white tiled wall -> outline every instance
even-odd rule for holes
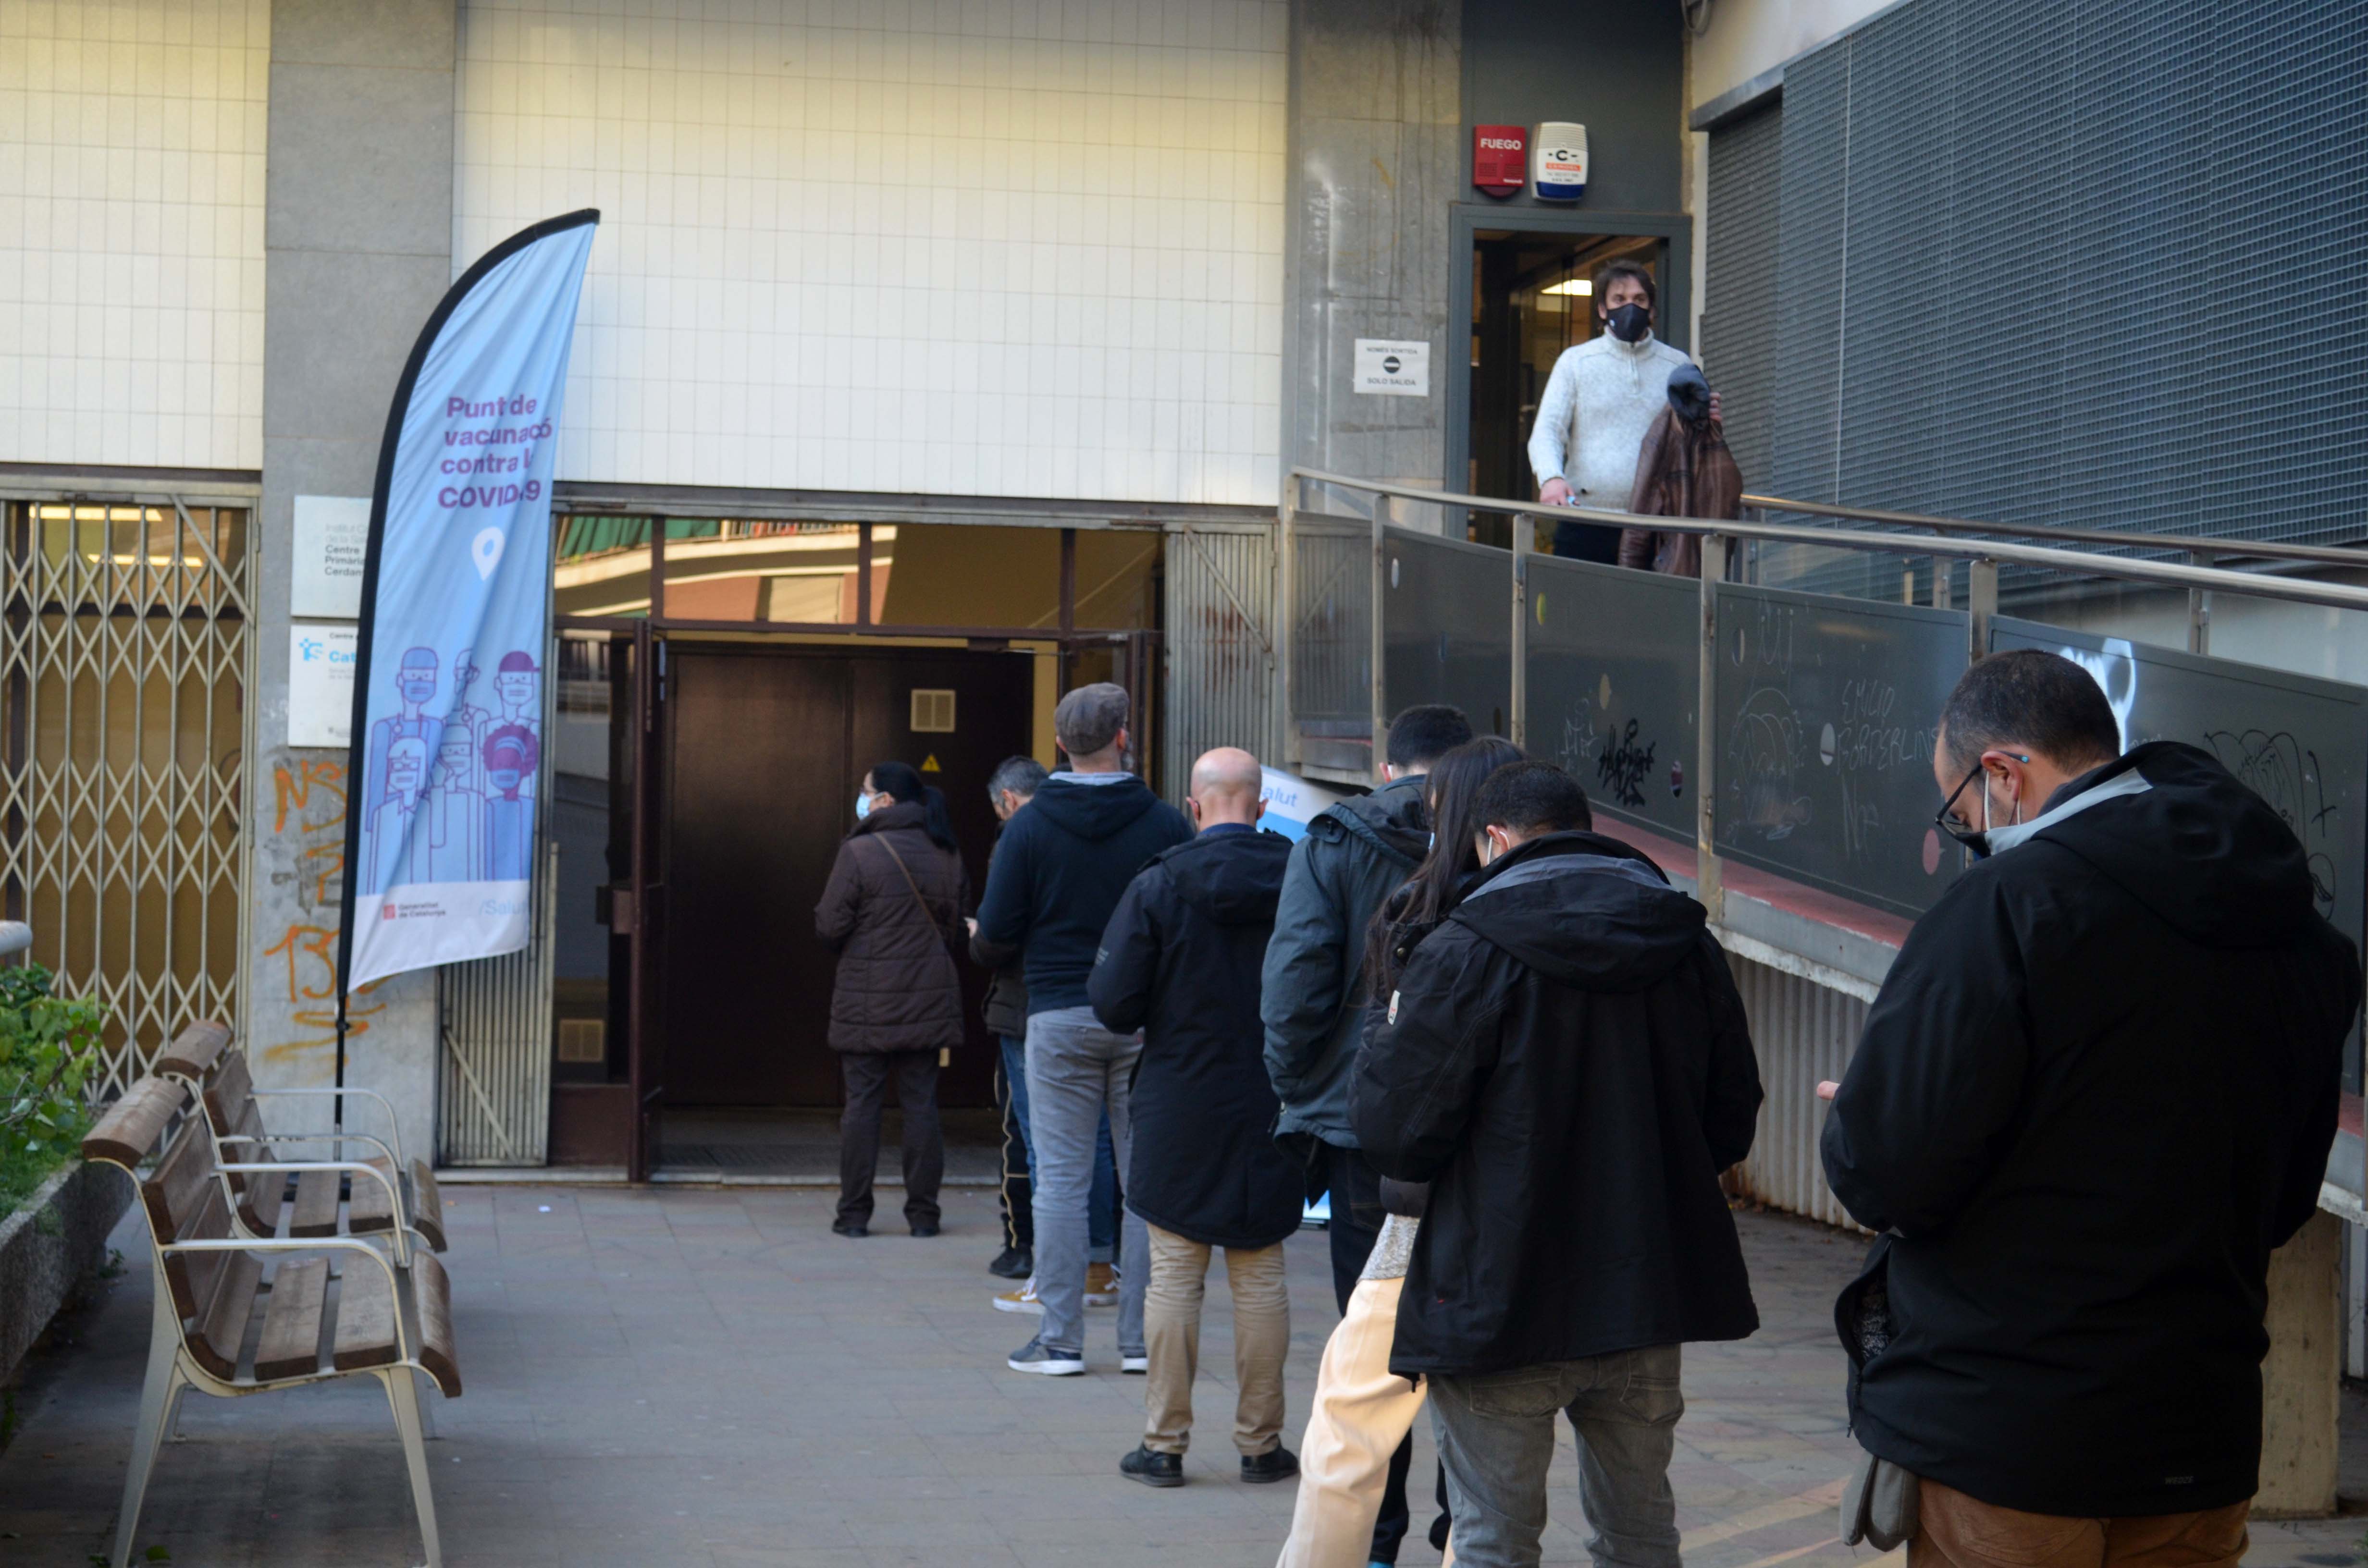
[[[559,466],[567,478],[675,483],[1273,504],[1277,480],[1287,6],[1276,0],[468,0],[464,10],[454,270],[527,222],[588,204],[603,210],[575,349]]]
[[[254,469],[261,464],[265,165],[269,0],[0,0],[0,461]]]

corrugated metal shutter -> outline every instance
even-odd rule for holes
[[[1728,960],[1746,1006],[1765,1093],[1752,1151],[1736,1173],[1741,1195],[1783,1210],[1847,1227],[1854,1224],[1825,1182],[1818,1150],[1827,1108],[1815,1093],[1818,1081],[1839,1081],[1863,1031],[1869,1004],[1854,996],[1731,953]]]
[[[1185,526],[1170,531],[1165,560],[1167,653],[1165,778],[1169,797],[1180,801],[1188,788],[1192,761],[1212,746],[1232,745],[1247,748],[1273,766],[1272,691],[1274,677],[1274,549],[1270,531],[1214,531]]]
[[[1773,442],[1782,117],[1781,104],[1770,104],[1717,128],[1709,140],[1709,210],[1715,217],[1708,228],[1705,302],[1702,332],[1704,369],[1722,392],[1726,438],[1748,486],[1758,489],[1769,483]]]
[[[2224,6],[2192,0],[2074,8],[2020,0],[1910,0],[1786,69],[1782,129],[1771,489],[1788,495],[2030,523],[2329,542],[2368,534],[2368,208],[2354,199],[2368,178],[2368,4]],[[1750,199],[1722,212],[1714,186],[1709,222],[1710,299],[1719,299],[1729,222],[1749,233],[1765,217]]]

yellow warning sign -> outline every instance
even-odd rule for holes
[[[926,758],[918,770],[923,773],[942,772],[941,767],[934,755],[930,754]]]

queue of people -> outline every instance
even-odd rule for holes
[[[1008,1366],[1064,1377],[1086,1373],[1095,1130],[1107,1119],[1123,1200],[1114,1259],[1119,1370],[1146,1375],[1144,1429],[1116,1471],[1155,1488],[1184,1484],[1208,1267],[1223,1252],[1234,1306],[1235,1440],[1243,1482],[1298,1483],[1279,1568],[1395,1563],[1413,1521],[1406,1489],[1413,1426],[1428,1409],[1440,1457],[1432,1543],[1468,1568],[1539,1562],[1557,1415],[1572,1425],[1593,1561],[1663,1568],[1680,1560],[1669,1466],[1683,1404],[1683,1345],[1750,1335],[1758,1314],[1721,1176],[1749,1153],[1762,1091],[1741,996],[1702,906],[1594,818],[1580,783],[1441,707],[1407,710],[1389,726],[1383,787],[1319,813],[1296,845],[1263,831],[1259,764],[1235,747],[1202,756],[1179,814],[1128,770],[1125,693],[1105,685],[1070,692],[1055,715],[1067,772],[1013,758],[990,782],[1005,824],[969,948],[991,970],[1021,1179],[1007,1189],[1004,1275],[1028,1265],[1043,1322]],[[1947,703],[1934,749],[1941,825],[1980,857],[1915,928],[1874,1005],[1823,1134],[1829,1185],[1878,1241],[1837,1306],[1852,1428],[1867,1451],[1848,1539],[1907,1542],[1916,1568],[2234,1568],[2258,1481],[2267,1259],[2310,1216],[2335,1127],[2342,1041],[2362,995],[2357,957],[2317,913],[2305,854],[2281,818],[2205,752],[2165,742],[2123,752],[2112,711],[2086,671],[2051,653],[2015,651],[1974,665]],[[833,1038],[849,1066],[842,1234],[864,1233],[881,1085],[927,1096],[950,1020],[951,941],[966,890],[928,789],[887,763],[875,767],[817,922],[845,946]],[[1283,1393],[1291,1324],[1283,1244],[1323,1194],[1338,1306],[1296,1454]],[[906,1218],[916,1235],[937,1229],[935,1122],[906,1102]]]

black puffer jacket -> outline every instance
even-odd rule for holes
[[[1278,1105],[1263,1064],[1259,1024],[1260,969],[1292,846],[1278,835],[1218,826],[1157,856],[1132,882],[1110,922],[1087,986],[1092,1006],[1106,1027],[1124,1034],[1142,1028],[1145,1038],[1132,1091],[1133,1151],[1123,1179],[1127,1205],[1154,1225],[1204,1244],[1252,1248],[1278,1244],[1299,1227],[1304,1191],[1303,1176],[1268,1135]]]
[[[924,832],[925,809],[917,803],[898,802],[865,817],[842,843],[815,915],[817,935],[839,954],[831,1001],[830,1049],[841,1051],[894,1051],[959,1047],[964,1038],[960,983],[951,945],[962,932],[962,911],[968,899],[967,875],[958,855],[939,846]]]
[[[1762,1092],[1740,999],[1700,903],[1670,888],[1652,863],[1622,843],[1589,833],[1563,833],[1524,843],[1484,872],[1446,923],[1414,949],[1380,1026],[1359,1054],[1352,1103],[1364,1153],[1385,1176],[1433,1184],[1399,1310],[1390,1369],[1402,1375],[1490,1371],[1679,1342],[1743,1338],[1758,1326],[1740,1248],[1718,1176],[1748,1153]]]
[[[1872,1011],[1822,1135],[1824,1170],[1849,1211],[1884,1237],[1850,1305],[1886,1287],[1890,1341],[1873,1357],[1853,1333],[1855,1427],[1868,1449],[1998,1506],[2057,1515],[2111,1517],[2210,1510],[2251,1496],[2258,1487],[2267,1258],[2313,1213],[2337,1120],[2341,1058],[2362,983],[2351,945],[2317,915],[2304,847],[2265,802],[2201,750],[2159,742],[2063,786],[2028,841],[1975,865],[1913,928]]]

